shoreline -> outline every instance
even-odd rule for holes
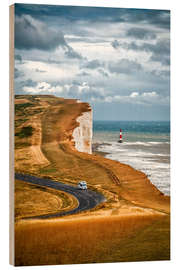
[[[137,169],[130,165],[126,163],[123,163],[118,160],[108,158],[107,155],[111,154],[110,152],[106,152],[100,151],[97,149],[101,146],[109,145],[113,145],[110,143],[101,143],[96,142],[92,143],[92,154],[101,156],[107,159],[108,159],[119,162],[120,164],[129,166],[135,170],[139,171],[140,172],[145,174],[147,178],[155,188],[157,188],[159,192],[165,196],[169,197],[170,199],[170,195],[168,194],[166,194],[159,189],[149,178],[150,175],[145,173],[145,172],[140,169]]]
[[[155,188],[157,188],[160,193],[164,196],[166,196],[170,198],[171,196],[167,194],[166,194],[163,192],[153,183],[152,182],[149,178],[149,175],[144,172],[141,170],[137,169],[126,163],[123,163],[117,160],[111,159],[106,156],[112,153],[108,152],[106,152],[100,151],[98,150],[99,146],[110,145],[112,144],[110,143],[100,143],[94,142],[96,143],[92,143],[92,154],[101,156],[107,159],[113,160],[119,162],[120,164],[129,166],[133,169],[145,174],[147,178]]]
[[[100,151],[98,150],[99,146],[104,145],[109,145],[111,144],[103,143],[92,143],[92,154],[96,154],[106,158],[106,155],[111,153],[107,152]]]

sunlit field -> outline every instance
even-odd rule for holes
[[[114,216],[108,217],[80,219],[39,221],[25,222],[16,225],[15,236],[16,242],[15,246],[16,254],[16,265],[62,264],[81,263],[130,261],[163,260],[168,260],[170,255],[169,252],[169,217],[162,215],[133,215],[131,216]]]

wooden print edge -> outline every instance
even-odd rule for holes
[[[10,6],[9,7],[9,263],[14,266],[14,14],[15,8],[14,4]]]

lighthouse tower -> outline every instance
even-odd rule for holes
[[[120,128],[120,138],[118,142],[120,143],[124,142],[122,140],[122,130]]]

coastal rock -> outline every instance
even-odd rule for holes
[[[76,120],[79,124],[79,126],[75,128],[72,135],[75,143],[75,147],[79,152],[83,152],[87,153],[92,154],[92,108],[90,111],[82,113],[83,114],[76,119]]]

